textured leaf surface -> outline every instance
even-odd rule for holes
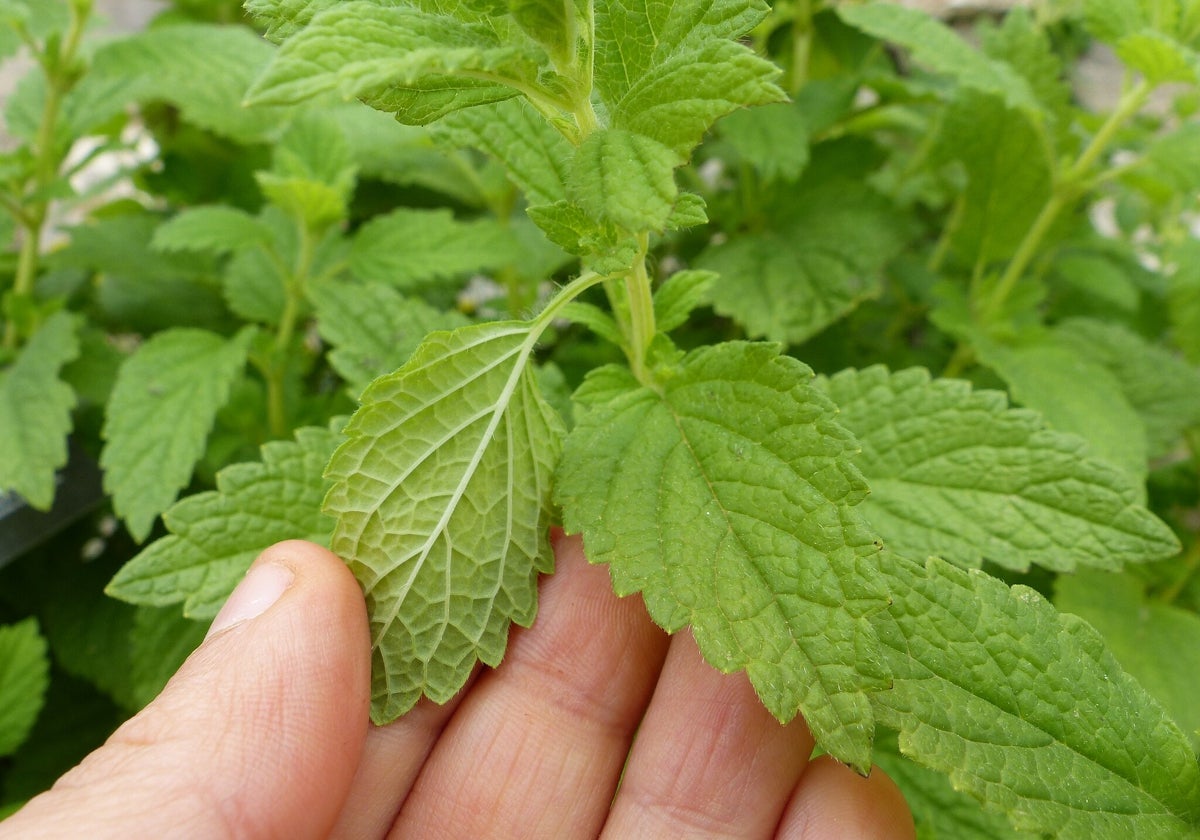
[[[611,116],[611,128],[627,130],[653,139],[685,157],[717,119],[743,106],[779,102],[785,97],[774,82],[779,70],[734,40],[751,30],[767,12],[767,4],[758,0],[687,0],[671,3],[653,3],[642,0],[618,0],[596,5],[595,85]]]
[[[978,801],[965,793],[954,789],[946,776],[921,766],[901,754],[894,738],[876,739],[873,760],[901,789],[914,818],[918,840],[1023,840],[1028,840],[1030,835],[1018,832],[1010,826],[1003,815],[983,809]]]
[[[632,232],[663,229],[674,205],[678,192],[674,177],[674,168],[681,162],[670,149],[647,137],[619,130],[609,129],[593,133],[577,151],[568,185],[568,196],[598,222],[615,224]]]
[[[1094,629],[1074,616],[1058,614],[1036,591],[1020,586],[1012,588],[977,570],[962,570],[933,558],[923,568],[903,560],[888,568],[891,607],[873,617],[894,674],[893,689],[871,695],[879,722],[899,730],[901,751],[928,767],[948,774],[954,786],[1006,814],[1015,827],[1056,838],[1141,837],[1169,838],[1193,836],[1200,823],[1200,770],[1184,734],[1113,658]]]
[[[105,489],[112,496],[115,509],[126,522],[131,534],[139,541],[147,536],[157,516],[173,503],[179,491],[190,481],[194,466],[204,452],[205,443],[218,411],[224,405],[234,382],[243,371],[253,332],[247,328],[231,340],[206,331],[181,328],[160,333],[141,346],[121,368],[108,405],[103,433],[106,442],[101,455]]]
[[[793,103],[776,103],[732,112],[719,123],[720,138],[730,144],[741,160],[754,166],[765,180],[796,180],[809,162],[809,131],[807,121],[802,111]]]
[[[352,0],[316,13],[304,28],[290,37],[248,94],[252,101],[273,104],[298,102],[333,90],[345,98],[360,98],[376,108],[396,114],[402,122],[422,125],[460,108],[503,100],[517,94],[506,82],[532,83],[538,67],[524,49],[528,44],[503,41],[500,33],[485,25],[474,25],[447,15],[404,5],[388,5]],[[517,33],[510,25],[504,34]]]
[[[373,219],[362,227],[355,239],[351,252],[351,270],[358,278],[367,281],[386,283],[399,288],[409,288],[420,283],[460,276],[472,272],[499,267],[516,256],[515,244],[500,223],[487,219],[467,222],[455,220],[450,210],[424,210],[403,208]]]
[[[269,245],[272,237],[270,231],[258,220],[244,211],[236,208],[223,206],[209,206],[186,210],[162,225],[155,232],[153,244],[158,249],[170,251],[211,251],[217,253],[226,253],[258,245]]]
[[[914,60],[936,72],[952,76],[964,87],[1001,97],[1012,107],[1038,112],[1041,106],[1026,80],[1005,62],[993,60],[973,47],[950,28],[923,11],[890,3],[875,2],[866,4],[838,6],[837,13],[845,22],[875,37],[901,46],[911,51]]]
[[[1086,454],[1086,444],[1075,436],[1051,431],[1033,411],[1009,409],[1003,393],[971,390],[966,381],[932,380],[923,368],[890,373],[881,366],[859,371],[845,371],[818,383],[842,411],[838,418],[860,441],[863,453],[855,460],[873,491],[860,508],[887,546],[903,556],[937,555],[960,565],[975,566],[985,559],[1010,569],[1025,570],[1033,563],[1057,571],[1070,571],[1080,565],[1118,570],[1124,563],[1162,559],[1176,554],[1180,547],[1170,528],[1139,503],[1139,488],[1124,472]]]
[[[400,368],[428,333],[467,325],[467,318],[454,310],[443,311],[414,298],[407,298],[389,286],[378,283],[355,285],[344,283],[328,283],[309,287],[308,294],[315,307],[319,334],[334,347],[329,353],[329,362],[358,395],[374,378]]]
[[[1078,615],[1093,625],[1103,636],[1114,656],[1128,672],[1158,700],[1189,737],[1193,750],[1200,752],[1200,705],[1196,701],[1196,682],[1200,669],[1200,615],[1148,597],[1141,583],[1130,576],[1089,572],[1076,575],[1058,577],[1055,588],[1055,604],[1060,610]]]
[[[152,543],[123,567],[106,588],[110,595],[135,603],[158,607],[183,602],[185,615],[197,619],[212,619],[256,556],[272,542],[300,538],[327,544],[334,523],[320,511],[328,485],[321,474],[341,435],[331,430],[311,427],[298,429],[294,441],[273,441],[262,446],[262,461],[233,465],[218,472],[216,490],[190,496],[173,505],[163,516],[171,534]]]
[[[46,641],[40,634],[35,619],[28,619],[17,624],[0,627],[0,757],[11,755],[27,737],[41,711],[49,681],[49,660]]]
[[[68,462],[67,438],[72,426],[71,413],[76,401],[74,393],[59,377],[62,367],[77,357],[79,350],[76,321],[68,314],[60,312],[53,315],[37,330],[8,369],[0,372],[0,491],[15,491],[36,509],[49,509],[55,496],[55,471]]]
[[[866,769],[873,726],[866,693],[887,683],[865,615],[886,601],[873,576],[878,548],[853,507],[867,490],[850,460],[853,439],[833,421],[833,406],[808,383],[812,371],[768,344],[730,343],[694,351],[660,386],[641,386],[624,368],[606,367],[592,373],[576,395],[584,411],[566,444],[555,490],[568,532],[582,531],[589,560],[608,563],[618,594],[640,592],[653,619],[672,633],[689,623],[705,659],[724,672],[745,669],[768,710],[784,721],[801,712],[821,745],[840,759]]]
[[[1079,354],[1075,348],[1051,335],[1037,335],[1009,345],[976,337],[974,342],[979,358],[1007,382],[1014,400],[1041,413],[1053,429],[1079,435],[1088,441],[1094,454],[1121,468],[1140,482],[1145,477],[1147,468],[1146,437],[1142,421],[1125,396],[1118,381],[1098,362]]]
[[[1126,398],[1140,416],[1145,426],[1149,458],[1157,458],[1168,454],[1179,441],[1184,431],[1200,424],[1200,370],[1167,350],[1118,325],[1085,318],[1073,318],[1060,323],[1055,330],[1056,336],[1077,350],[1080,355],[1098,362],[1114,376]]]
[[[524,100],[516,99],[454,112],[435,125],[433,130],[448,143],[456,146],[475,148],[504,163],[507,176],[523,190],[531,205],[548,204],[565,198],[569,164],[574,151],[570,143]]]
[[[538,333],[525,322],[496,322],[430,335],[403,368],[372,383],[346,430],[347,439],[331,460],[327,474],[334,483],[325,506],[338,520],[331,547],[347,560],[365,590],[371,623],[373,654],[372,718],[381,725],[405,713],[422,694],[443,703],[462,687],[478,659],[494,667],[504,654],[511,621],[527,626],[535,616],[537,574],[552,570],[553,558],[548,540],[550,478],[558,456],[562,422],[540,394],[528,362]]]
[[[735,238],[704,251],[696,265],[721,275],[711,288],[711,300],[716,311],[740,322],[750,335],[791,343],[801,342],[850,312],[864,299],[878,293],[881,267],[901,248],[907,235],[903,220],[889,202],[865,186],[844,180],[837,180],[795,195],[791,209],[776,216],[764,232]]]

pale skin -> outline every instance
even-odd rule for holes
[[[827,757],[809,761],[814,741],[801,719],[783,727],[764,710],[743,674],[721,675],[705,664],[687,632],[669,638],[650,621],[639,598],[615,598],[605,568],[587,565],[577,539],[556,537],[558,572],[542,581],[540,615],[532,629],[515,629],[502,668],[481,671],[456,698],[442,707],[425,701],[395,723],[379,728],[368,725],[369,647],[365,609],[358,585],[340,560],[321,547],[293,540],[266,550],[218,618],[204,644],[190,657],[157,700],[119,729],[103,746],[0,827],[0,838],[391,838],[805,838],[829,840],[915,837],[911,815],[897,787],[878,769],[865,779]]]

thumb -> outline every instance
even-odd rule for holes
[[[188,659],[157,699],[118,729],[102,747],[0,826],[0,837],[239,837],[323,837],[338,815],[359,761],[367,728],[369,696],[369,637],[363,597],[351,573],[337,557],[315,544],[293,541],[272,546],[257,559],[215,620],[206,640]]]

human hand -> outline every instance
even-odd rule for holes
[[[912,838],[912,819],[897,787],[877,769],[867,780],[826,757],[808,761],[814,741],[801,720],[782,727],[763,709],[744,674],[722,675],[703,662],[689,633],[668,637],[651,623],[639,598],[615,598],[605,568],[587,565],[578,539],[556,539],[558,572],[541,583],[541,608],[533,629],[514,629],[504,664],[496,671],[483,669],[455,699],[441,707],[425,700],[389,727],[368,727],[369,643],[364,603],[356,582],[339,558],[308,542],[283,542],[264,552],[218,616],[207,638],[156,699],[47,792],[0,825],[0,838],[200,838],[553,837],[671,838],[696,837]]]

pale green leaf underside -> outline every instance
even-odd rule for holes
[[[964,87],[1002,97],[1012,107],[1039,114],[1042,107],[1026,80],[1004,62],[993,60],[972,46],[950,28],[923,11],[885,2],[874,2],[860,5],[842,5],[837,8],[838,15],[849,24],[875,37],[911,50],[914,60],[937,72],[952,76]]]
[[[672,633],[689,623],[705,659],[724,672],[745,669],[767,708],[781,720],[802,712],[821,746],[843,760],[866,769],[873,726],[866,693],[887,683],[865,615],[886,602],[873,577],[878,548],[853,508],[867,489],[850,461],[854,441],[833,420],[833,406],[809,385],[810,370],[767,344],[731,343],[694,351],[658,388],[641,386],[625,368],[607,367],[592,373],[576,396],[584,410],[565,447],[555,491],[569,532],[582,531],[589,560],[609,564],[617,593],[640,592],[653,619]]]
[[[101,456],[105,490],[111,494],[116,512],[125,519],[131,534],[139,541],[147,536],[156,517],[174,501],[179,491],[189,482],[197,460],[203,455],[205,443],[219,409],[223,406],[237,377],[242,374],[253,333],[249,328],[231,340],[203,330],[180,328],[159,333],[144,344],[122,366],[108,404],[103,434],[106,442]]]
[[[0,627],[0,757],[11,755],[27,737],[41,710],[49,680],[49,661],[46,641],[39,632],[35,619],[28,619],[17,624]]]
[[[0,491],[16,491],[34,508],[49,509],[55,496],[55,471],[67,463],[67,436],[72,427],[71,412],[76,402],[72,389],[59,379],[60,370],[66,363],[75,359],[79,352],[76,321],[69,315],[61,311],[50,317],[32,337],[9,368],[0,372]]]
[[[817,383],[841,409],[839,419],[858,439],[863,449],[856,461],[873,491],[860,508],[887,546],[903,556],[937,555],[960,565],[976,566],[985,559],[1010,569],[1025,570],[1033,563],[1060,572],[1084,565],[1117,570],[1125,563],[1170,558],[1180,548],[1171,530],[1140,503],[1138,488],[1126,474],[1087,454],[1082,439],[1049,430],[1037,413],[1009,408],[1003,393],[971,390],[968,383],[956,380],[932,380],[923,368],[890,373],[880,365],[860,371],[845,371]]]
[[[893,689],[871,695],[879,722],[899,730],[901,750],[921,763],[949,775],[953,785],[1007,815],[1015,827],[1061,839],[1192,837],[1200,825],[1200,771],[1184,734],[1106,651],[1097,632],[1075,616],[1058,614],[1037,592],[1022,586],[1012,588],[977,570],[961,570],[934,558],[923,567],[900,560],[888,570],[892,606],[870,619],[878,631],[894,675]]]
[[[170,534],[149,545],[121,569],[106,588],[108,595],[147,606],[163,606],[182,602],[184,615],[198,619],[212,619],[256,556],[273,542],[300,538],[327,544],[334,523],[320,511],[328,485],[321,474],[341,437],[331,429],[308,427],[296,430],[295,441],[273,441],[262,446],[262,461],[232,465],[217,473],[217,490],[191,495],[175,504],[163,516]]]
[[[537,573],[551,571],[553,559],[548,540],[550,478],[558,456],[561,421],[541,396],[528,363],[538,332],[526,322],[480,324],[429,336],[403,368],[372,383],[346,431],[348,439],[334,455],[327,473],[333,482],[325,509],[338,518],[332,548],[347,560],[366,592],[373,647],[372,718],[381,725],[408,711],[422,694],[444,703],[462,687],[478,659],[494,667],[504,654],[510,622],[528,625],[535,618]]]

